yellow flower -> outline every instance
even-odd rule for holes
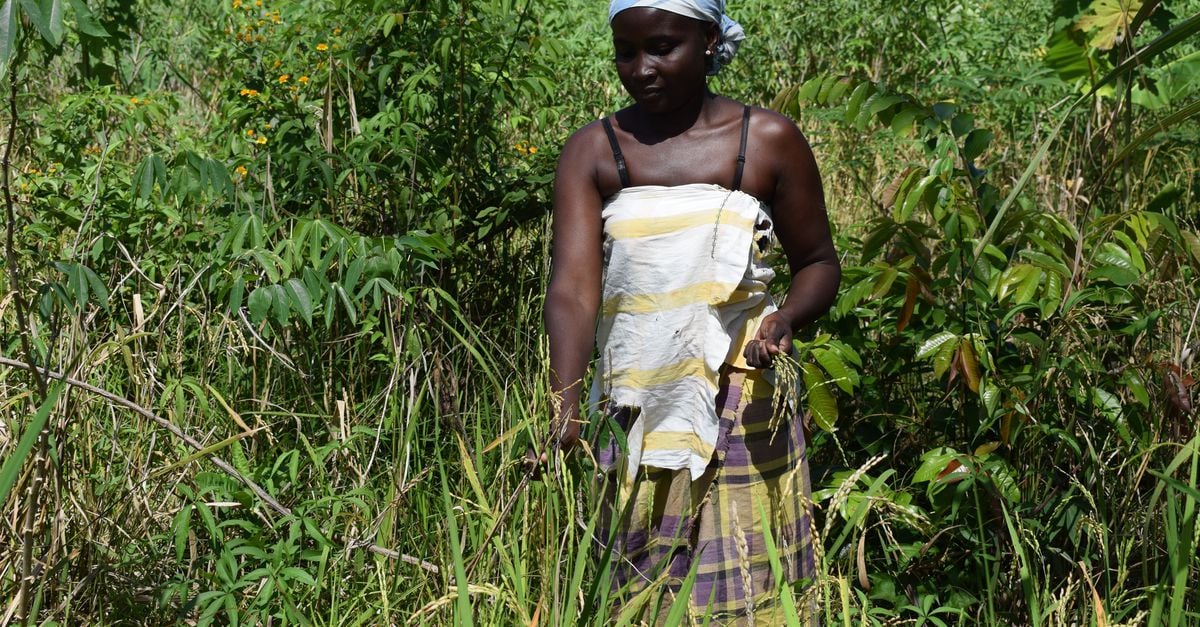
[[[302,84],[306,85],[309,81],[309,77],[306,75],[302,75],[296,80]]]
[[[255,6],[257,7],[261,7],[263,4],[262,0],[255,0]]]
[[[278,81],[280,84],[284,84],[288,82],[290,78],[290,74],[283,74],[279,76]]]
[[[247,169],[244,165],[240,165],[234,170],[238,175],[244,177],[247,173]]]
[[[268,140],[265,136],[259,136],[255,141],[257,142],[256,143],[260,145],[265,144],[269,141]]]
[[[249,129],[246,129],[245,134],[250,137],[254,137],[255,135],[255,130],[251,128],[247,128]]]
[[[232,7],[235,9],[240,8],[242,5],[242,0],[232,0]]]
[[[521,143],[517,143],[514,147],[516,151],[517,151],[523,154],[527,153],[527,148]]]
[[[130,103],[134,105],[140,104],[139,103],[139,99],[136,97],[131,97],[130,99]]]
[[[335,36],[340,34],[342,31],[342,30],[339,26],[332,31]]]
[[[529,154],[536,154],[538,150],[536,146],[530,146],[528,149]]]
[[[273,68],[277,68],[281,66],[281,60],[277,59],[276,59],[273,64]]]
[[[328,50],[328,45],[325,43],[318,43],[316,46],[316,50],[322,52]]]

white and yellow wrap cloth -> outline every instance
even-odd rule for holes
[[[776,310],[766,287],[775,274],[762,257],[773,236],[773,224],[767,207],[748,194],[709,184],[627,187],[611,197],[603,206],[604,258],[603,297],[597,332],[598,359],[590,395],[593,407],[633,407],[637,417],[626,435],[629,448],[624,467],[631,481],[640,465],[671,469],[688,468],[694,480],[704,472],[712,456],[718,433],[716,396],[722,363],[748,370],[742,352],[764,316]]]

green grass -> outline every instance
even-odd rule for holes
[[[548,206],[556,149],[573,129],[627,101],[612,73],[603,11],[580,3],[483,0],[454,4],[268,2],[168,3],[69,2],[59,47],[31,19],[3,50],[16,99],[4,94],[6,254],[0,288],[0,536],[11,549],[0,556],[0,620],[48,624],[577,624],[706,623],[686,602],[691,575],[673,595],[662,580],[619,606],[611,559],[601,555],[599,492],[586,453],[558,460],[544,478],[531,480],[521,462],[529,445],[545,448],[551,404],[541,310],[548,265]],[[1089,88],[1068,82],[1040,54],[1052,31],[1078,16],[1053,16],[1051,4],[903,6],[839,1],[800,7],[780,1],[730,6],[753,35],[714,89],[792,112],[817,152],[847,277],[835,311],[805,334],[796,372],[823,424],[810,441],[818,563],[815,581],[775,590],[789,625],[813,611],[827,624],[1194,624],[1200,621],[1195,363],[1200,255],[1194,88],[1157,109],[1106,91],[1065,109]],[[1164,53],[1134,71],[1166,89],[1196,46],[1147,24],[1134,40]],[[44,394],[19,365],[31,357],[59,374]],[[1171,26],[1194,34],[1198,5],[1173,3]],[[1113,68],[1129,55],[1080,48],[1097,69]],[[850,109],[855,84],[879,95]]]

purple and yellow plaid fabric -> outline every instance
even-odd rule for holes
[[[694,565],[698,574],[691,592],[691,614],[698,618],[710,613],[713,626],[750,624],[765,625],[783,624],[778,613],[777,586],[765,547],[761,511],[766,511],[787,582],[814,576],[814,557],[810,534],[811,512],[810,487],[804,438],[800,419],[778,420],[773,432],[772,388],[759,371],[742,371],[727,366],[722,373],[717,401],[720,428],[717,451],[705,474],[693,483],[687,469],[671,470],[642,467],[625,503],[616,503],[621,492],[617,475],[610,476],[606,490],[604,526],[596,536],[612,540],[614,584],[626,602],[666,575],[666,592],[659,603],[650,603],[644,616],[663,619],[677,589]],[[599,451],[599,461],[616,469],[619,452],[615,442]],[[625,429],[630,419],[628,411],[615,411],[614,420]]]

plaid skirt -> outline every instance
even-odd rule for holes
[[[716,400],[720,426],[716,452],[705,473],[693,482],[687,469],[671,470],[642,466],[632,486],[622,485],[618,446],[611,442],[599,451],[598,462],[613,469],[606,477],[604,508],[598,539],[609,544],[614,589],[621,604],[637,598],[645,601],[647,589],[658,586],[641,617],[662,623],[689,572],[696,570],[687,613],[696,621],[708,617],[712,625],[782,625],[776,581],[763,536],[764,513],[769,525],[786,585],[814,575],[814,555],[811,540],[812,507],[804,436],[800,418],[774,419],[773,389],[760,372],[724,367]],[[613,411],[613,421],[626,430],[632,417],[628,409]]]

